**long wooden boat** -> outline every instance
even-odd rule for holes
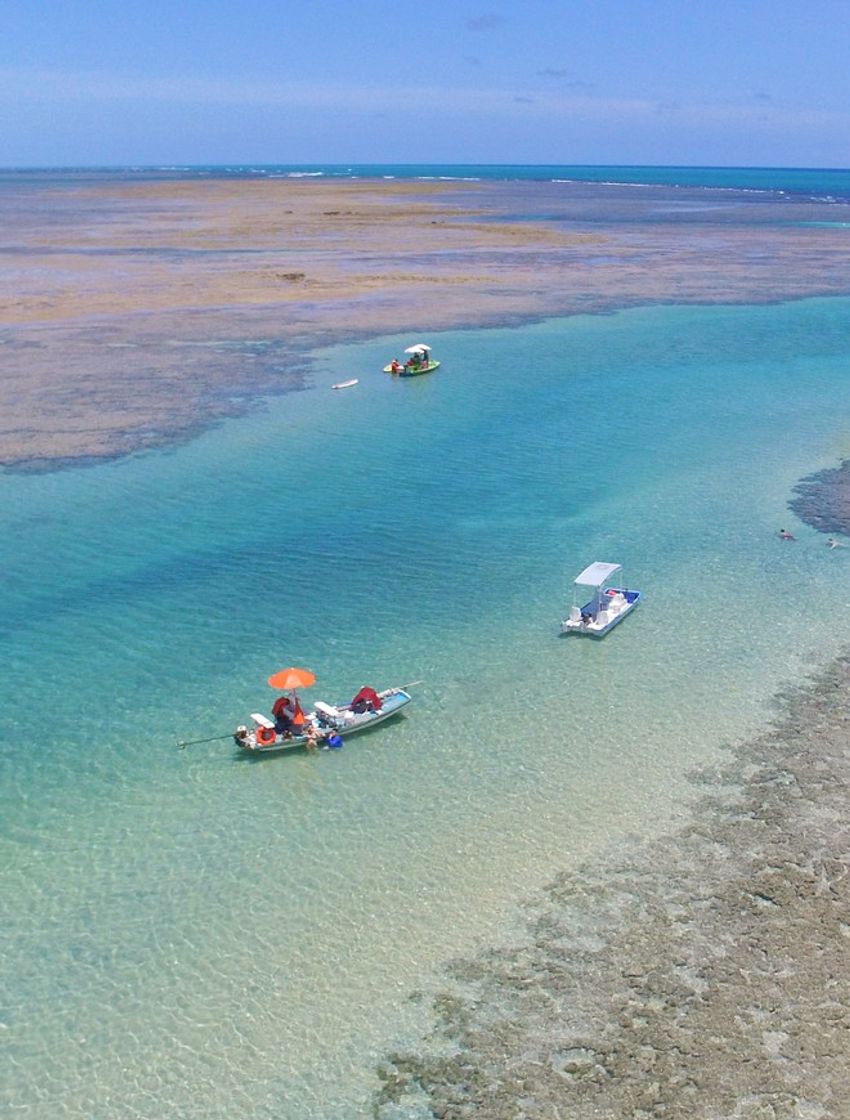
[[[411,700],[411,695],[403,688],[395,687],[377,693],[381,706],[355,711],[350,704],[332,705],[318,701],[306,716],[303,733],[283,735],[275,731],[275,722],[261,713],[252,713],[253,729],[241,724],[236,730],[233,736],[237,746],[253,754],[269,754],[301,748],[320,747],[326,749],[335,749],[342,745],[342,738],[376,725],[397,715]]]

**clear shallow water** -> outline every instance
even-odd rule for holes
[[[378,1055],[421,1024],[426,1010],[408,994],[438,982],[441,962],[498,933],[525,892],[627,832],[650,832],[675,816],[686,769],[765,720],[772,691],[838,649],[850,620],[849,549],[833,551],[785,511],[794,482],[848,452],[850,300],[821,300],[764,308],[655,308],[507,330],[428,337],[445,364],[434,376],[397,382],[376,371],[410,340],[393,338],[318,354],[312,389],[274,402],[250,421],[226,424],[180,451],[59,475],[3,478],[0,504],[3,583],[3,889],[5,1038],[12,1058],[6,1105],[25,1117],[349,1117],[361,1112]],[[315,696],[346,697],[367,680],[379,686],[423,678],[408,716],[329,755],[241,760],[226,741],[176,750],[176,739],[227,733],[251,711],[271,704],[267,673],[289,662],[317,670]],[[592,559],[621,560],[647,598],[639,611],[601,644],[556,636],[574,574]],[[331,382],[358,375],[356,389],[333,394]],[[785,545],[774,533],[789,523],[800,539]]]

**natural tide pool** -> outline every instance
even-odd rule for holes
[[[629,834],[656,831],[681,815],[687,770],[764,724],[775,690],[831,657],[850,619],[849,548],[833,550],[785,511],[796,480],[845,456],[850,442],[850,300],[826,299],[763,307],[658,307],[507,329],[427,335],[442,368],[432,376],[396,381],[378,371],[411,340],[394,337],[317,353],[312,384],[174,450],[80,470],[2,478],[2,645],[4,1033],[10,1057],[4,1104],[20,1117],[347,1117],[364,1114],[378,1056],[426,1022],[428,1002],[410,995],[433,988],[445,961],[508,928],[517,903],[553,874]],[[343,699],[367,682],[379,687],[421,679],[407,717],[347,743],[341,752],[244,760],[226,740],[177,750],[176,740],[223,734],[274,698],[264,679],[284,664],[309,665],[319,678],[309,697]],[[593,559],[621,561],[643,605],[602,643],[557,635],[575,574]],[[329,385],[351,376],[361,384],[338,394]],[[785,524],[799,540],[776,539]]]

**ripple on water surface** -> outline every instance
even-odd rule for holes
[[[365,373],[351,394],[328,393],[335,370],[378,371],[400,338],[318,355],[315,389],[270,404],[260,425],[234,422],[174,453],[57,475],[11,479],[1,499],[7,626],[0,637],[13,703],[0,714],[9,752],[4,815],[10,1076],[6,1099],[25,1116],[351,1116],[372,1087],[374,1057],[424,1016],[410,992],[428,986],[442,962],[503,928],[511,905],[554,872],[629,831],[650,832],[672,815],[687,767],[761,723],[770,691],[834,648],[811,605],[829,600],[837,627],[850,616],[850,597],[837,589],[848,557],[800,526],[793,547],[774,538],[796,479],[832,462],[842,447],[850,318],[841,300],[768,308],[662,309],[429,339],[445,362],[435,376],[403,382]],[[310,696],[345,699],[366,681],[382,686],[422,678],[408,715],[318,757],[239,758],[228,740],[176,750],[176,740],[226,734],[251,711],[269,707],[268,672],[287,663],[311,665],[320,678]],[[646,592],[641,609],[601,644],[557,636],[575,573],[594,558],[625,562],[627,580]]]

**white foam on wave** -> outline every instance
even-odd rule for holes
[[[588,185],[597,185],[639,189],[665,189],[699,191],[717,193],[742,194],[788,198],[793,194],[786,189],[778,187],[759,187],[696,183],[687,183],[672,181],[646,182],[630,182],[619,180],[607,180],[572,178],[553,178],[548,181],[555,184]],[[831,196],[806,195],[804,191],[793,192],[795,197],[828,204],[835,203],[843,204],[847,201]]]

